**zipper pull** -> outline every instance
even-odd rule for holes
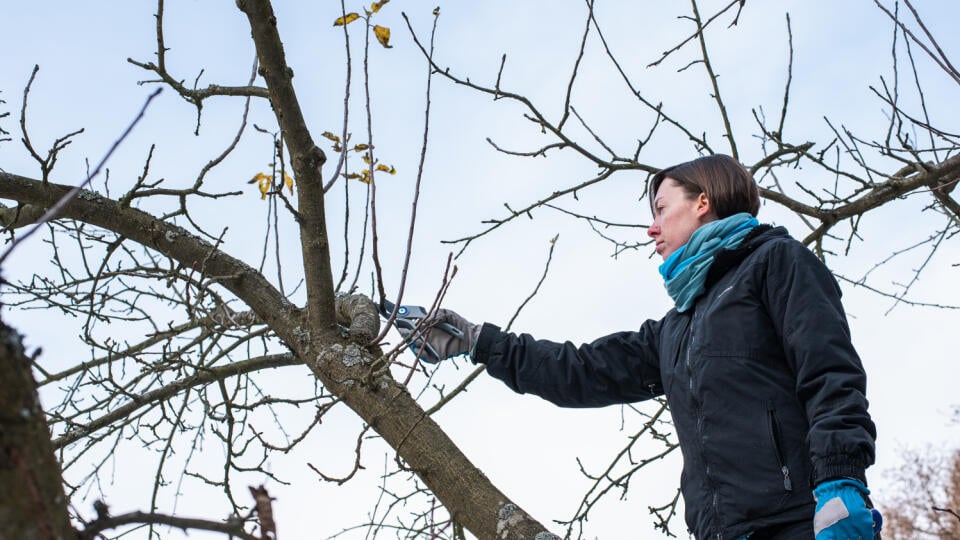
[[[783,474],[784,484],[784,489],[787,491],[793,491],[792,483],[789,470],[787,466],[784,465],[780,468]]]

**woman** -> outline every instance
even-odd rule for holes
[[[874,462],[875,427],[867,411],[864,370],[852,345],[836,281],[823,263],[782,228],[758,224],[759,194],[752,176],[729,156],[714,155],[667,168],[653,177],[649,197],[654,220],[648,232],[664,262],[659,269],[675,305],[662,319],[645,321],[639,330],[614,333],[579,347],[501,332],[494,324],[474,325],[450,310],[439,310],[429,324],[447,323],[462,330],[462,338],[434,328],[425,339],[442,358],[470,352],[473,362],[486,364],[488,372],[518,392],[535,394],[563,407],[593,407],[634,402],[666,394],[678,435],[684,463],[681,484],[688,528],[699,539],[837,539],[874,537],[874,521],[867,496],[865,469]]]

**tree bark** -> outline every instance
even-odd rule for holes
[[[54,454],[44,412],[40,405],[30,359],[26,356],[19,335],[0,320],[0,420],[0,539],[51,540],[76,539],[76,532],[72,529],[63,488],[60,465]]]

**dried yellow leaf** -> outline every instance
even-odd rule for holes
[[[332,147],[333,151],[337,153],[338,153],[342,152],[343,148],[340,144],[339,142],[335,142]]]
[[[266,177],[269,178],[266,174],[261,172],[261,173],[256,174],[252,179],[247,182],[249,184],[253,184],[259,182],[262,178]]]
[[[259,173],[253,177],[248,183],[257,183],[260,191],[262,200],[266,199],[266,195],[271,187],[272,181],[272,177],[264,173]]]
[[[291,195],[293,195],[294,191],[294,180],[288,174],[284,173],[284,183],[285,185],[288,189]]]
[[[362,143],[354,146],[353,149],[355,152],[359,152],[367,150],[371,148],[371,146],[367,144]]]
[[[383,47],[388,48],[393,47],[389,45],[390,35],[390,29],[387,27],[376,25],[373,28],[375,35],[377,39]]]
[[[326,131],[321,134],[322,138],[323,137],[334,142],[335,143],[340,143],[341,141],[340,137],[328,131]]]
[[[371,163],[371,157],[369,153],[365,153],[362,157],[362,159],[366,164],[370,165]]]
[[[361,172],[361,178],[359,178],[360,181],[366,184],[371,184],[372,182],[372,178],[369,170],[364,168]]]
[[[343,26],[352,22],[356,20],[360,17],[358,13],[352,12],[337,18],[334,22],[333,26]]]
[[[376,170],[388,173],[392,175],[396,174],[396,169],[392,166],[388,166],[384,164],[379,164],[376,166]]]
[[[376,13],[386,4],[391,0],[383,0],[379,2],[373,2],[371,5],[371,9],[370,7],[372,13]]]

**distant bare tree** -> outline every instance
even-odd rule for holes
[[[929,448],[923,451],[911,450],[904,453],[902,466],[889,472],[894,484],[894,491],[878,502],[882,509],[885,520],[885,537],[894,540],[946,540],[960,537],[960,449],[944,452]]]

